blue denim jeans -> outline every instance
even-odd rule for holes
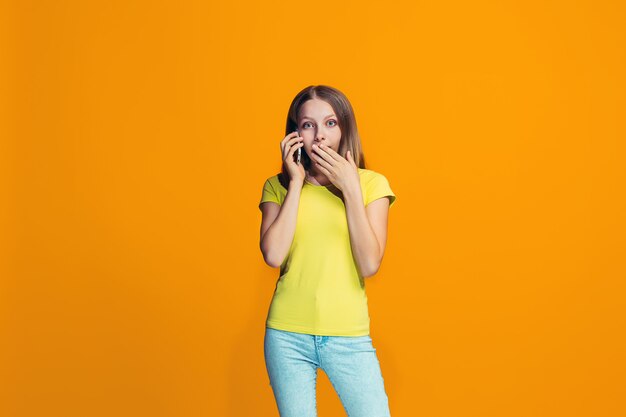
[[[264,351],[266,366],[278,408],[281,417],[317,417],[316,396],[317,368],[321,368],[325,372],[338,395],[349,417],[390,417],[389,405],[379,362],[370,336],[321,336],[274,329],[266,327],[264,343]]]

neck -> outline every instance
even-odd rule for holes
[[[312,171],[308,171],[306,176],[309,180],[313,180],[320,185],[329,185],[330,183],[325,175],[321,173],[319,173]]]

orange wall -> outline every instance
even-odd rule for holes
[[[367,281],[373,341],[380,359],[393,416],[465,417],[614,416],[626,414],[625,210],[626,10],[624,1],[583,1],[451,2],[227,2],[29,1],[4,2],[0,9],[2,138],[0,145],[1,226],[0,327],[0,415],[9,417],[190,416],[278,416],[263,359],[263,326],[279,270],[264,265],[258,242],[261,214],[257,207],[264,179],[278,172],[287,107],[295,94],[309,84],[329,84],[345,92],[354,107],[369,167],[386,175],[399,200],[390,211],[388,246],[381,271]],[[325,417],[346,415],[325,374],[319,373],[318,410]]]

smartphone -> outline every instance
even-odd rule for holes
[[[302,147],[299,147],[296,152],[294,156],[294,162],[296,162],[296,164],[299,164],[301,160],[301,153]],[[299,130],[296,129],[297,134],[298,132],[298,137],[300,137],[300,135]]]

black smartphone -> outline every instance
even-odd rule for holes
[[[295,153],[294,156],[294,162],[296,162],[296,164],[299,164],[301,160],[301,153],[302,147],[299,147]],[[300,135],[299,130],[296,129],[297,134],[298,132],[298,137],[300,137]]]

